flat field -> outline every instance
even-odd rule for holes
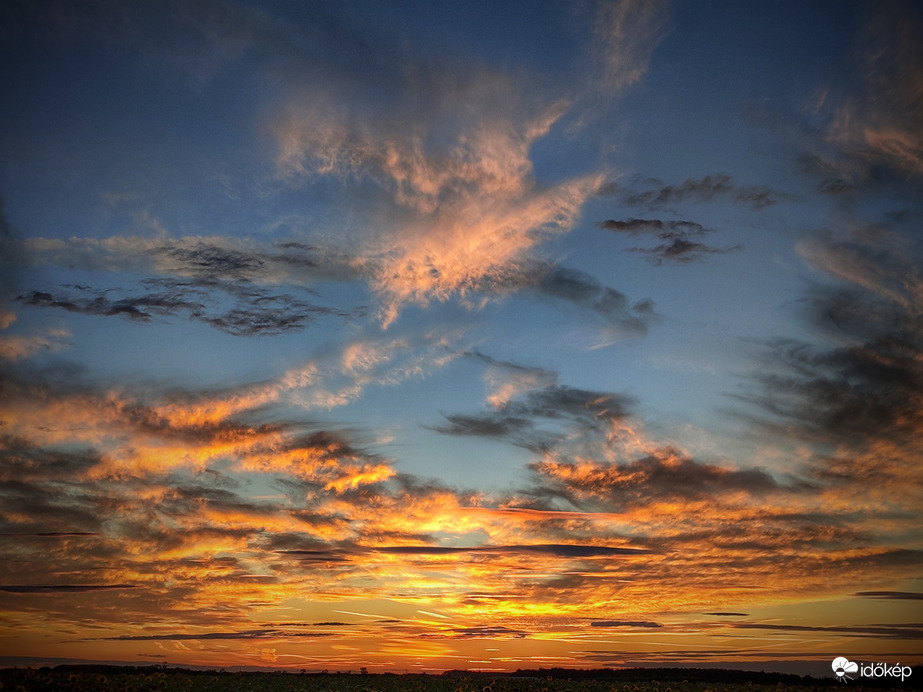
[[[560,673],[493,677],[480,674],[465,675],[325,674],[206,671],[177,669],[131,668],[84,669],[71,666],[41,669],[19,668],[0,669],[0,690],[20,692],[67,690],[75,692],[130,692],[134,691],[193,692],[532,692],[677,692],[684,690],[699,692],[829,690],[835,687],[846,689],[886,689],[907,690],[917,687],[909,681],[892,685],[872,684],[838,685],[835,679],[817,679],[733,671],[709,671],[707,676],[701,670],[679,671],[663,671],[662,679],[657,679],[657,671],[622,671],[576,671],[574,677],[566,677]]]

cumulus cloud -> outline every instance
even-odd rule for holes
[[[629,247],[628,251],[639,252],[648,255],[648,260],[658,266],[664,262],[686,263],[700,260],[704,254],[720,254],[741,249],[740,245],[721,248],[716,248],[690,238],[704,236],[712,231],[695,222],[678,220],[646,219],[631,218],[627,220],[607,220],[597,223],[597,227],[632,236],[652,235],[666,242],[651,248]]]

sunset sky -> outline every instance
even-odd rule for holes
[[[0,665],[80,660],[384,672],[565,667],[717,665],[829,675],[831,659],[923,663],[923,8],[916,3],[831,1],[315,2],[220,0],[15,0],[0,6],[0,508]]]

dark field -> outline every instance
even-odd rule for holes
[[[742,691],[753,692],[768,690],[894,689],[899,690],[918,689],[922,671],[918,666],[914,671],[915,675],[903,682],[855,680],[843,685],[833,678],[821,679],[780,674],[717,670],[685,669],[602,670],[582,671],[569,670],[527,671],[505,676],[495,676],[461,672],[442,675],[392,674],[326,674],[205,671],[148,667],[138,668],[115,666],[60,666],[40,669],[19,668],[0,669],[0,690],[22,692],[37,690],[71,690],[75,692],[187,691],[242,692],[394,692],[407,690],[413,692],[614,692]]]

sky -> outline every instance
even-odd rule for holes
[[[14,0],[0,5],[0,644],[6,664],[71,660],[378,672],[711,665],[831,675],[831,659],[923,663],[923,76],[923,8],[919,3],[834,1],[306,2],[223,0]]]

